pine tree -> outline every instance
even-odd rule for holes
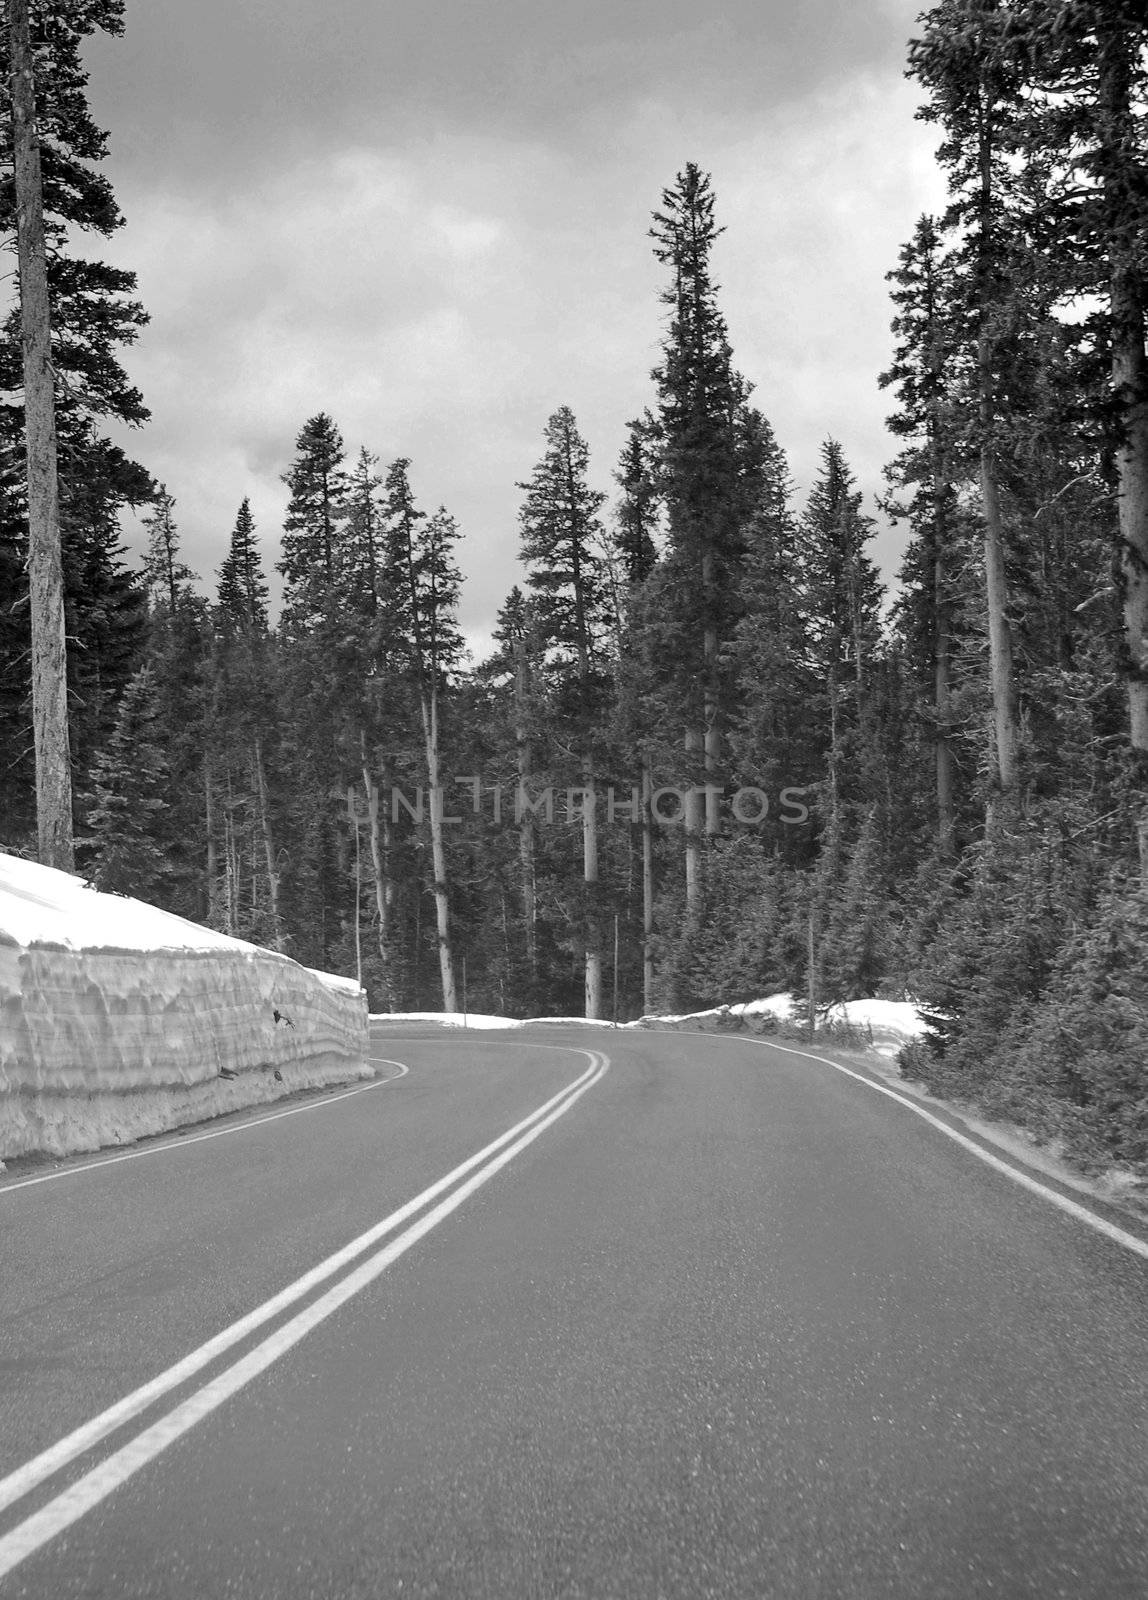
[[[873,522],[860,512],[861,498],[838,442],[828,439],[822,447],[822,471],[812,490],[800,527],[800,586],[807,654],[818,710],[819,733],[828,764],[825,810],[828,819],[840,820],[845,805],[860,798],[861,764],[867,752],[867,724],[870,720],[874,654],[879,640],[881,588],[876,570],[864,547],[873,535]]]
[[[67,582],[67,483],[92,477],[86,457],[93,441],[90,414],[110,413],[131,423],[147,417],[138,394],[128,383],[114,353],[117,345],[132,340],[145,317],[130,298],[134,275],[76,255],[69,247],[68,230],[78,228],[110,234],[121,222],[108,182],[93,167],[105,154],[105,136],[93,125],[86,102],[80,42],[97,29],[117,34],[122,28],[120,0],[93,0],[81,6],[36,8],[29,27],[28,6],[21,1],[0,34],[0,66],[7,84],[15,67],[10,118],[0,119],[0,164],[15,180],[0,186],[0,231],[18,234],[22,292],[0,328],[0,389],[18,391],[28,376],[26,431],[24,403],[0,405],[0,448],[14,456],[27,432],[29,475],[26,509],[33,526],[29,568],[36,625],[29,649],[18,636],[3,669],[27,677],[32,662],[38,745],[53,728],[53,747],[39,761],[41,849],[61,866],[71,864],[71,770],[91,752],[68,750],[64,631],[75,637],[77,596],[69,595],[71,616],[64,622],[60,590]],[[14,548],[21,563],[25,545],[24,508],[17,502],[10,507],[18,519],[0,532],[0,544]],[[62,468],[57,469],[56,438],[63,444]]]
[[[724,734],[730,710],[722,663],[722,646],[731,636],[739,612],[735,578],[746,546],[740,513],[736,413],[747,391],[733,370],[731,350],[710,263],[713,247],[722,230],[715,224],[715,199],[709,177],[691,162],[664,193],[651,232],[656,258],[670,269],[671,281],[661,295],[671,314],[660,366],[653,372],[659,395],[660,487],[668,524],[668,553],[651,580],[657,587],[657,610],[662,619],[658,649],[666,665],[686,755],[684,778],[692,790],[685,819],[687,917],[699,913],[702,902],[702,838],[717,832],[716,790],[705,790],[720,779]]]
[[[75,4],[35,6],[31,23],[37,88],[37,124],[43,180],[53,334],[52,357],[58,383],[62,438],[72,414],[110,415],[130,425],[146,421],[148,414],[117,358],[116,349],[134,340],[147,319],[140,305],[131,298],[136,286],[135,274],[76,254],[68,248],[70,230],[77,229],[109,236],[124,224],[108,179],[96,169],[107,153],[107,135],[92,122],[85,92],[88,79],[81,57],[83,39],[98,31],[117,36],[123,32],[123,0],[81,0]],[[19,312],[11,312],[0,343],[0,388],[18,388]],[[0,232],[14,232],[14,190],[0,185]],[[0,126],[0,166],[12,168],[12,129],[6,118]],[[10,69],[7,40],[0,40],[0,55],[6,80]]]
[[[508,742],[512,742],[512,760],[507,763],[507,786],[516,797],[530,794],[534,776],[535,749],[540,719],[536,684],[542,669],[542,652],[533,604],[515,584],[498,614],[494,631],[496,651],[479,670],[484,682],[507,682],[509,705],[507,720]],[[517,861],[523,961],[525,980],[514,985],[529,1011],[536,1011],[539,1000],[538,921],[535,822],[534,813],[528,805],[516,803],[514,809],[517,837]]]
[[[143,574],[153,606],[164,608],[169,616],[173,616],[195,575],[179,557],[180,543],[174,512],[176,502],[162,483],[157,489],[152,514],[143,521],[148,533],[148,549],[144,559]]]
[[[986,1102],[992,1113],[1021,1123],[1044,1138],[1055,1139],[1070,1159],[1092,1172],[1108,1171],[1116,1161],[1143,1172],[1148,1164],[1148,1106],[1144,1065],[1148,1039],[1148,965],[1148,906],[1143,895],[1117,873],[1107,885],[1097,905],[1060,950],[1050,979],[1019,1039],[1014,1027],[992,1057]]]
[[[279,656],[267,625],[267,587],[262,570],[249,502],[246,497],[239,508],[227,558],[220,568],[214,617],[216,632],[212,665],[213,694],[210,712],[204,782],[206,814],[209,894],[215,915],[228,931],[281,949],[287,941],[282,905],[283,872],[274,789],[270,774],[282,737],[279,715]]]
[[[787,461],[764,418],[746,418],[756,440],[745,452],[754,465],[745,485],[748,494],[752,480],[757,505],[746,507],[746,551],[739,585],[744,609],[726,651],[726,665],[732,670],[735,711],[730,740],[738,780],[761,788],[774,807],[762,833],[770,849],[789,862],[809,862],[811,830],[782,824],[780,796],[786,789],[805,791],[823,778],[826,753],[823,734],[811,726],[811,710],[817,699],[817,684],[810,655],[803,595],[798,521],[791,507],[792,486]]]
[[[657,425],[648,409],[641,418],[631,421],[627,426],[627,438],[614,477],[622,493],[617,507],[615,544],[621,560],[625,581],[631,590],[649,576],[657,560],[656,535],[660,502],[658,483]]]
[[[90,844],[94,863],[94,882],[99,889],[153,900],[171,872],[165,849],[164,830],[169,772],[162,744],[163,733],[158,724],[158,703],[155,676],[150,666],[144,666],[133,676],[122,697],[114,730],[106,748],[97,755],[92,768],[93,804],[89,814]]]
[[[913,491],[909,503],[890,502],[886,508],[910,521],[911,543],[902,574],[901,627],[929,706],[925,714],[934,744],[936,831],[939,857],[950,861],[956,850],[957,769],[953,673],[956,619],[956,577],[966,555],[968,518],[959,509],[957,440],[953,417],[956,395],[953,369],[959,360],[951,263],[946,260],[940,234],[933,217],[920,217],[912,241],[901,250],[899,267],[886,276],[897,285],[891,294],[898,311],[892,326],[898,342],[892,366],[881,377],[882,386],[895,385],[901,408],[887,423],[891,431],[909,441],[887,475],[895,486]]]
[[[345,452],[342,436],[330,416],[320,412],[307,421],[295,440],[296,459],[282,479],[290,491],[282,544],[282,555],[276,568],[284,576],[283,627],[292,632],[305,632],[314,624],[345,579],[344,535],[347,510],[348,478],[344,468]]]
[[[984,534],[983,556],[993,724],[993,795],[1008,805],[1019,799],[1021,738],[1001,485],[1008,449],[1008,402],[1015,331],[1024,314],[1017,295],[1027,276],[1025,250],[1009,224],[1008,209],[1015,185],[1009,157],[1016,144],[1021,105],[1018,77],[999,49],[1010,18],[999,0],[946,0],[924,16],[925,32],[911,47],[911,70],[932,95],[922,115],[942,124],[946,137],[938,156],[948,175],[951,203],[945,223],[963,228],[964,238],[959,252],[971,373],[970,394],[976,420],[971,432],[977,449]]]
[[[207,711],[211,690],[212,633],[208,603],[193,587],[199,580],[182,559],[173,497],[160,485],[152,515],[144,521],[150,537],[142,571],[149,597],[146,637],[146,662],[154,677],[156,727],[164,730],[163,752],[167,768],[166,808],[163,821],[163,847],[167,870],[152,895],[166,909],[202,922],[211,909],[205,872],[207,841],[204,808],[205,768],[209,738]]]
[[[348,494],[345,561],[347,570],[345,581],[354,607],[373,617],[378,614],[382,602],[385,562],[382,533],[382,515],[377,493],[382,481],[375,471],[379,458],[363,447],[359,453],[351,478]]]
[[[557,739],[576,751],[582,792],[581,827],[583,844],[585,1015],[594,1019],[602,1015],[602,937],[598,905],[599,861],[595,745],[596,727],[603,719],[606,678],[597,665],[607,611],[604,532],[598,515],[606,496],[588,484],[589,452],[570,409],[565,406],[551,416],[545,429],[546,450],[528,482],[518,485],[526,494],[521,510],[522,555],[534,595],[534,622],[547,644]]]
[[[1148,815],[1143,796],[1148,783],[1148,356],[1145,332],[1148,313],[1148,274],[1144,268],[1143,239],[1148,220],[1148,197],[1143,176],[1148,153],[1148,120],[1146,116],[1148,21],[1138,0],[1082,0],[1068,7],[1051,0],[1013,0],[1005,29],[994,36],[997,72],[1014,72],[1025,88],[1025,165],[1038,176],[1029,187],[1024,225],[1038,256],[1054,275],[1063,306],[1094,300],[1098,306],[1082,323],[1073,316],[1086,366],[1107,368],[1104,391],[1091,397],[1092,426],[1102,438],[1103,468],[1116,502],[1115,540],[1124,637],[1119,666],[1127,687],[1128,723],[1139,815],[1136,823],[1142,881],[1148,887]]]
[[[66,689],[66,654],[62,565],[59,516],[55,405],[41,169],[36,122],[35,69],[30,41],[27,0],[10,0],[8,21],[11,52],[11,95],[17,242],[19,313],[23,354],[25,454],[29,532],[29,578],[33,725],[35,746],[39,856],[45,864],[67,870],[74,864],[71,768]]]
[[[404,458],[393,463],[386,476],[384,511],[390,569],[404,589],[404,611],[409,624],[408,670],[421,730],[427,794],[439,969],[443,1009],[451,1013],[459,1008],[451,927],[451,898],[443,820],[445,805],[441,766],[443,697],[462,660],[464,644],[456,616],[462,580],[453,551],[459,537],[456,524],[443,507],[430,518],[416,507],[409,479],[409,462]]]
[[[229,552],[219,571],[217,601],[219,614],[225,624],[241,632],[259,635],[265,634],[268,626],[268,588],[261,566],[254,523],[249,498],[245,497],[240,505],[230,540]]]
[[[819,963],[817,991],[827,1001],[862,999],[876,994],[889,969],[890,943],[888,924],[890,901],[883,833],[876,806],[863,820],[848,860],[826,906],[818,951]]]
[[[68,669],[73,760],[81,787],[95,751],[106,744],[114,727],[121,695],[143,660],[147,641],[147,593],[138,571],[129,565],[119,517],[125,491],[138,506],[150,498],[152,483],[116,446],[89,436],[84,473],[61,478],[61,522],[64,545],[65,600],[68,634],[83,646],[69,652]]]

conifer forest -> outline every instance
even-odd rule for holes
[[[108,434],[149,416],[123,360],[148,320],[131,272],[101,263],[91,243],[122,225],[88,102],[80,48],[94,30],[121,31],[123,0],[32,7],[54,373],[76,869],[98,884],[364,982],[372,1011],[443,1010],[628,1019],[790,992],[828,1002],[876,995],[917,1000],[932,1025],[901,1065],[916,1081],[1057,1141],[1084,1165],[1148,1164],[1148,24],[1133,0],[943,0],[920,17],[906,66],[939,141],[948,205],[918,220],[888,275],[886,484],[868,515],[844,439],[825,438],[812,492],[798,497],[763,394],[744,380],[722,311],[721,238],[739,227],[704,163],[672,162],[633,251],[653,251],[662,290],[648,310],[657,366],[632,372],[633,418],[622,440],[588,439],[568,406],[538,417],[536,457],[518,484],[521,574],[500,608],[492,653],[474,660],[459,625],[461,527],[412,459],[381,459],[368,439],[347,439],[322,396],[283,448],[284,524],[260,527],[243,498],[214,572],[192,572],[181,551],[179,502]],[[0,848],[36,855],[21,310],[14,305],[0,336]],[[903,530],[905,556],[885,583],[869,551],[879,516]],[[4,119],[4,233],[15,234],[12,124]],[[149,541],[143,565],[125,547],[124,513],[142,514]],[[611,460],[614,493],[592,487],[600,451]]]

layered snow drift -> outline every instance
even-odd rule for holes
[[[366,998],[355,981],[311,971],[282,955],[215,932],[134,900],[95,892],[82,879],[0,853],[0,1158],[37,1151],[60,1154],[119,1143],[308,1087],[369,1075]]]

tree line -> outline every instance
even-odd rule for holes
[[[244,499],[221,568],[203,584],[181,560],[176,503],[102,434],[102,418],[146,419],[116,355],[144,323],[131,276],[69,253],[75,227],[108,232],[119,222],[84,99],[77,42],[121,12],[113,0],[45,9],[37,23],[59,433],[70,715],[79,861],[99,882],[335,970],[361,973],[374,1010],[436,1008],[626,1017],[812,988],[823,1001],[877,994],[917,997],[933,1025],[904,1066],[929,1083],[1063,1141],[1084,1161],[1148,1160],[1146,889],[1148,882],[1148,425],[1145,84],[1148,25],[1132,0],[947,0],[924,14],[908,55],[949,186],[945,212],[919,219],[890,275],[893,345],[884,385],[895,446],[880,509],[906,529],[906,555],[889,596],[868,553],[874,529],[840,441],[826,439],[814,489],[799,505],[782,448],[736,361],[716,279],[722,225],[711,177],[690,162],[660,196],[648,239],[662,270],[660,359],[636,391],[610,497],[592,486],[589,446],[568,406],[540,421],[537,461],[518,486],[522,576],[500,609],[490,658],[471,663],[459,627],[458,525],[422,493],[415,464],[347,448],[335,418],[321,410],[302,422],[283,472],[290,499],[282,530],[258,530]],[[3,837],[9,848],[33,849],[35,813],[27,675],[26,538],[17,318],[2,331],[0,618]],[[145,506],[150,549],[141,572],[124,559],[118,514]],[[268,614],[270,563],[283,579],[282,609]]]

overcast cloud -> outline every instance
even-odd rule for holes
[[[645,235],[662,190],[689,159],[712,173],[725,234],[714,255],[736,359],[807,489],[825,436],[839,437],[872,506],[892,444],[882,425],[890,403],[875,381],[890,355],[887,273],[919,213],[940,203],[930,132],[912,119],[918,93],[902,76],[917,5],[896,0],[717,0],[703,13],[683,0],[400,0],[346,0],[338,7],[301,0],[128,0],[126,36],[89,47],[92,108],[112,137],[107,168],[128,223],[105,254],[136,271],[151,323],[126,361],[154,416],[126,443],[176,497],[185,557],[212,589],[240,500],[249,494],[270,572],[287,495],[280,481],[302,422],[321,409],[334,416],[353,455],[362,443],[386,461],[409,455],[415,491],[429,510],[443,502],[463,527],[464,624],[479,645],[516,574],[518,490],[539,455],[548,414],[568,403],[588,438],[599,485],[608,490],[627,421],[653,399],[648,376],[661,338],[660,275]],[[891,575],[898,539],[883,531],[876,554]]]

